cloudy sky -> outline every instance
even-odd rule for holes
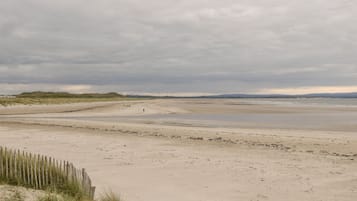
[[[164,94],[209,93],[287,93],[340,92],[357,91],[357,1],[351,0],[149,0],[0,0],[0,94],[16,93],[21,91],[46,90],[77,92],[98,92],[113,91],[129,93],[159,93]]]

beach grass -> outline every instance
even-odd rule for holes
[[[39,200],[36,201],[92,201],[85,198],[76,198],[63,194],[56,194],[48,192],[47,194],[37,199]],[[123,201],[120,197],[111,191],[104,193],[97,201]],[[21,201],[20,199],[19,201]]]
[[[47,194],[38,198],[37,201],[92,201],[90,200],[89,200],[85,198],[77,198],[70,196],[69,196],[65,194],[57,194],[48,192]]]
[[[119,195],[118,195],[111,191],[106,191],[108,192],[103,193],[100,197],[99,201],[122,201],[122,200]]]

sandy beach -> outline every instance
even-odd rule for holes
[[[297,105],[258,103],[236,99],[158,99],[150,100],[92,103],[81,103],[62,105],[19,106],[0,107],[0,146],[12,147],[71,161],[77,166],[86,168],[97,188],[98,195],[109,189],[119,193],[125,201],[226,201],[248,200],[297,201],[351,201],[357,198],[357,123],[357,107],[347,106],[313,105]]]

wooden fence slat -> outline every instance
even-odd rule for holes
[[[3,165],[3,160],[4,162],[3,155],[3,149],[4,148],[0,147],[0,177],[3,177],[4,176],[3,171],[4,170]]]
[[[33,169],[34,183],[35,188],[38,189],[38,185],[37,174],[37,166],[36,155],[34,155],[33,162]]]
[[[5,177],[8,178],[9,176],[9,171],[8,162],[9,164],[8,157],[8,152],[6,147],[5,149]]]
[[[41,176],[42,180],[41,181],[43,189],[46,185],[45,180],[45,169],[46,167],[44,163],[44,156],[41,156],[41,166],[40,164],[41,168]]]
[[[63,172],[63,166],[62,168],[63,164],[63,162],[64,161],[60,160],[59,165],[59,172]],[[64,182],[64,179],[61,174],[59,177],[60,178],[60,182]]]
[[[12,152],[10,148],[8,151],[8,157],[9,161],[8,164],[9,178],[12,178],[13,174],[12,176],[13,169],[11,168],[12,166]]]
[[[18,151],[14,150],[13,158],[14,162],[14,173],[13,177],[15,178],[17,184],[18,184],[19,178],[18,179],[17,164],[17,152]]]
[[[53,179],[52,174],[52,167],[53,169],[52,164],[52,159],[53,158],[49,157],[49,185],[53,186],[51,185],[53,184],[52,180],[53,182],[52,177]]]
[[[68,180],[70,180],[69,177],[69,162],[67,161],[65,161],[65,174],[66,180],[70,181]]]
[[[22,184],[25,184],[26,186],[26,175],[25,170],[26,172],[25,165],[24,154],[22,153],[20,153],[21,161],[20,159],[21,167],[21,172],[22,172],[21,174]]]
[[[87,192],[86,186],[84,184],[85,173],[85,169],[83,167],[82,169],[82,173],[81,171],[82,175],[81,173],[82,183],[81,184],[83,189],[84,189],[85,192]]]
[[[95,192],[96,188],[94,185],[92,188],[91,186],[91,190],[90,197],[92,199],[94,199]]]
[[[37,164],[38,168],[37,168],[38,184],[38,188],[41,189],[42,189],[42,165],[40,160],[40,156],[38,153],[37,158]]]
[[[17,171],[17,183],[19,184],[23,183],[20,181],[22,180],[22,176],[21,161],[20,150],[18,150],[16,151],[16,155]]]
[[[59,179],[58,168],[59,165],[58,160],[55,160],[55,164],[54,162],[55,166],[55,173],[54,171],[55,175],[54,177],[55,179],[55,183],[59,183]]]
[[[44,175],[45,181],[45,183],[44,181],[46,188],[49,184],[48,179],[48,165],[47,156],[45,156],[44,159],[44,171],[45,177]]]
[[[30,162],[28,154],[26,152],[26,158],[25,156],[26,160],[26,164],[27,176],[27,185],[31,185],[31,181],[30,177],[31,179],[30,174]]]
[[[28,162],[29,170],[29,183],[32,187],[33,185],[33,179],[32,166],[31,155],[29,154]]]

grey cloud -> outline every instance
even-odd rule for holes
[[[39,0],[2,0],[0,6],[0,83],[22,83],[34,86],[34,90],[41,84],[72,84],[98,86],[102,89],[117,90],[149,92],[253,92],[265,88],[312,86],[357,85],[357,26],[357,3],[353,1],[315,0],[277,0],[259,1],[237,0],[185,0],[181,1],[165,0],[146,1],[132,0],[112,0],[96,1],[74,0],[51,1]]]

